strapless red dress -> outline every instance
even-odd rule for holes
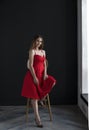
[[[35,72],[36,75],[39,81],[39,86],[36,86],[33,80],[33,78],[31,74],[30,70],[27,71],[24,78],[23,83],[21,94],[21,96],[23,96],[27,98],[37,99],[41,99],[48,94],[51,90],[54,83],[56,83],[56,81],[54,77],[50,75],[48,75],[48,78],[44,80],[43,78],[44,68],[44,62],[45,58],[46,57],[35,54],[34,57],[34,61],[33,65]]]

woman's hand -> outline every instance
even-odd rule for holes
[[[48,77],[47,73],[45,76],[44,74],[44,79],[45,81]]]
[[[38,86],[39,85],[39,81],[37,77],[34,78],[34,83]]]

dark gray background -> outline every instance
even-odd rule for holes
[[[21,92],[23,80],[25,74],[27,70],[26,65],[27,60],[28,56],[28,50],[32,39],[35,33],[36,34],[41,34],[45,40],[45,44],[44,49],[46,50],[47,56],[49,62],[48,73],[56,78],[57,82],[57,83],[53,89],[50,94],[51,103],[54,104],[77,104],[77,0],[12,0],[14,1],[8,0],[2,0],[0,4],[0,105],[21,105],[26,104],[26,99],[23,97],[21,97]]]

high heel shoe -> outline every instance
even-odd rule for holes
[[[41,121],[38,121],[36,118],[35,121],[37,125],[37,127],[38,127],[42,128],[43,126],[41,123]]]

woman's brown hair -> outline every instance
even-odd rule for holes
[[[44,45],[44,41],[42,36],[38,34],[37,35],[33,35],[35,36],[33,37],[30,49],[35,49],[36,47],[36,41],[38,38],[42,38],[42,43],[39,48],[39,49],[43,49]]]

